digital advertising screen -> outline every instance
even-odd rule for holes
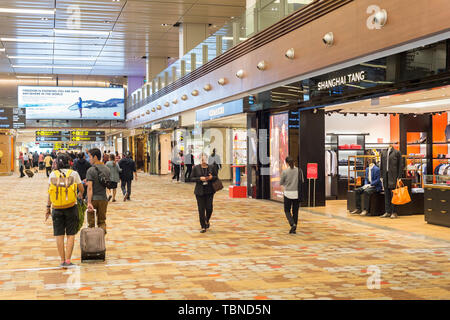
[[[288,113],[284,113],[270,116],[270,161],[271,165],[270,192],[272,200],[283,201],[284,196],[282,188],[280,185],[280,180],[282,171],[288,168],[284,160],[288,156],[289,148],[289,139],[288,132],[289,120]]]
[[[18,86],[18,107],[26,109],[26,116],[27,120],[124,120],[125,111],[124,106],[125,93],[123,88],[79,87],[55,87],[33,86]]]

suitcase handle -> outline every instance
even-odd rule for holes
[[[86,223],[87,227],[89,227],[88,220],[88,218],[87,218],[89,210],[87,209],[86,208],[85,215]],[[94,211],[94,227],[97,222],[96,219],[97,221],[97,216],[96,214],[97,210],[95,208]]]

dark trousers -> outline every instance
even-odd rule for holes
[[[192,165],[186,165],[185,181],[190,181],[191,176],[192,172]]]
[[[392,200],[393,194],[392,192],[394,189],[385,188],[384,193],[385,191],[385,212],[391,214],[393,214],[395,210],[395,205],[392,204]]]
[[[52,170],[52,168],[50,167],[46,167],[46,173],[47,177],[49,177]]]
[[[174,169],[174,176],[171,178],[174,179],[176,178],[178,182],[180,178],[180,165],[173,164],[175,165],[173,165]]]
[[[123,195],[125,196],[126,195],[128,199],[129,198],[131,194],[131,188],[132,180],[121,180],[121,187]]]
[[[196,196],[198,207],[200,224],[202,229],[206,229],[206,224],[209,223],[213,210],[213,200],[214,194],[205,194],[207,195],[200,196],[196,195]]]
[[[357,188],[355,191],[356,209],[361,210],[361,198],[364,197],[364,206],[363,210],[368,211],[369,211],[370,200],[370,196],[374,193],[376,192],[376,188],[375,188],[371,186],[365,189],[361,188]]]
[[[20,165],[20,170],[19,168],[20,172],[21,176],[20,175],[21,178],[25,176],[24,171],[24,166],[22,165]]]
[[[106,233],[106,217],[108,202],[107,200],[92,200],[92,204],[96,212],[89,212],[88,210],[87,217],[89,229],[95,227],[95,221],[97,217],[97,226],[105,231],[105,235]]]
[[[291,227],[295,223],[297,226],[298,220],[299,204],[299,200],[297,199],[290,199],[286,197],[284,197],[284,209],[286,217]],[[292,212],[291,214],[291,210],[292,208]]]

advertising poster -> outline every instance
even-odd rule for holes
[[[18,86],[18,107],[26,109],[26,116],[27,120],[124,120],[124,88],[63,87],[22,86],[21,86]]]
[[[282,188],[279,183],[282,171],[287,168],[285,161],[285,159],[288,155],[289,149],[288,128],[289,120],[288,113],[270,116],[270,152],[271,174],[271,181],[270,185],[271,189],[271,200],[283,201],[283,193]]]

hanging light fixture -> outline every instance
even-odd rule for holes
[[[295,52],[294,48],[291,48],[287,50],[285,54],[285,57],[291,60],[293,60],[295,57]]]
[[[195,91],[192,91],[191,95],[192,93],[192,96],[198,96],[199,95],[199,91],[197,90],[193,90]]]
[[[206,91],[210,91],[212,88],[213,87],[209,84],[207,84],[202,88]]]

